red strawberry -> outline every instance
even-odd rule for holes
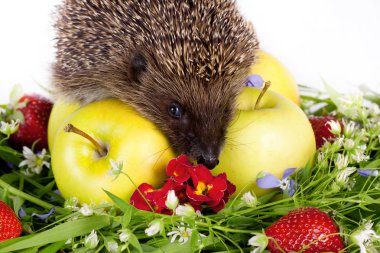
[[[31,147],[36,140],[40,140],[36,143],[35,148],[37,150],[42,150],[43,148],[47,149],[47,129],[50,113],[52,109],[52,102],[45,98],[37,95],[25,95],[19,99],[19,103],[27,103],[24,107],[18,109],[23,115],[24,120],[20,125],[19,130],[10,137],[10,142],[11,146],[17,149],[21,150],[23,146]]]
[[[22,227],[20,222],[15,214],[11,208],[2,201],[0,201],[0,241],[2,241],[20,236],[20,235],[22,231]]]
[[[330,252],[337,252],[343,249],[344,247],[341,237],[337,233],[339,232],[337,226],[334,222],[325,212],[313,207],[304,207],[292,211],[267,228],[265,232],[268,237],[271,237],[268,244],[268,247],[271,253],[290,252],[297,252],[304,248],[305,248],[302,252],[307,253]],[[278,249],[279,245],[282,250]],[[277,242],[278,246],[276,244],[274,240]]]
[[[311,124],[315,135],[317,149],[321,147],[325,141],[332,141],[335,139],[335,135],[329,131],[331,129],[330,125],[326,123],[332,120],[337,121],[342,126],[338,119],[332,116],[312,116],[308,118]]]

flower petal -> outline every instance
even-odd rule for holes
[[[378,170],[366,169],[358,169],[357,172],[362,176],[366,177],[371,176],[375,176],[375,178],[378,174],[379,173]]]
[[[296,168],[290,168],[286,170],[285,171],[282,178],[283,180],[287,178],[291,175],[296,171]]]
[[[254,74],[255,75],[251,75],[247,77],[246,82],[246,86],[250,87],[254,87],[259,88],[263,87],[264,81],[262,77],[260,75]]]
[[[46,214],[38,214],[34,213],[31,215],[32,217],[35,216],[43,220],[47,219],[48,217],[54,214],[55,210],[55,208],[53,208]]]
[[[274,188],[279,187],[281,183],[279,179],[274,176],[274,175],[270,173],[266,173],[263,177],[259,177],[256,179],[256,183],[258,187],[266,189],[270,188]]]

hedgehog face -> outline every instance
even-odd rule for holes
[[[218,158],[225,141],[226,129],[233,115],[235,98],[243,86],[243,80],[240,78],[226,81],[224,77],[219,80],[205,80],[195,76],[179,76],[178,73],[172,73],[167,69],[151,64],[152,60],[147,60],[140,53],[132,58],[131,70],[131,74],[134,78],[137,89],[139,93],[135,97],[140,100],[134,102],[136,108],[155,123],[169,139],[172,146],[178,153],[182,153],[203,164],[210,169],[214,168],[218,163]]]

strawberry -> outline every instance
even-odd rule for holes
[[[265,231],[266,235],[270,238],[268,245],[269,250],[273,253],[288,252],[297,252],[304,249],[302,252],[306,253],[329,252],[337,252],[343,249],[344,247],[341,237],[337,233],[339,232],[337,226],[334,222],[325,212],[313,207],[304,207],[292,211],[267,228]]]
[[[47,149],[47,129],[50,113],[52,109],[52,102],[45,98],[37,95],[24,95],[19,99],[18,103],[20,104],[25,103],[25,106],[20,106],[17,110],[21,112],[23,116],[20,124],[19,129],[16,133],[12,134],[10,138],[10,145],[15,148],[21,150],[23,146],[31,147],[35,141],[39,140],[38,141],[35,146],[35,150],[42,150],[43,148]]]
[[[2,201],[0,201],[0,241],[2,241],[20,236],[20,235],[22,231],[22,227],[20,222],[15,214],[11,208],[6,204]]]
[[[342,126],[338,119],[333,116],[312,116],[308,118],[312,126],[315,136],[316,143],[317,149],[321,147],[325,141],[332,141],[335,139],[335,135],[329,131],[331,129],[330,125],[326,123],[332,120],[337,122]]]

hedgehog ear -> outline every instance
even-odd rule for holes
[[[139,82],[140,80],[141,75],[147,70],[147,63],[145,57],[140,53],[135,53],[132,58],[131,61],[130,70],[131,76],[134,81]]]

